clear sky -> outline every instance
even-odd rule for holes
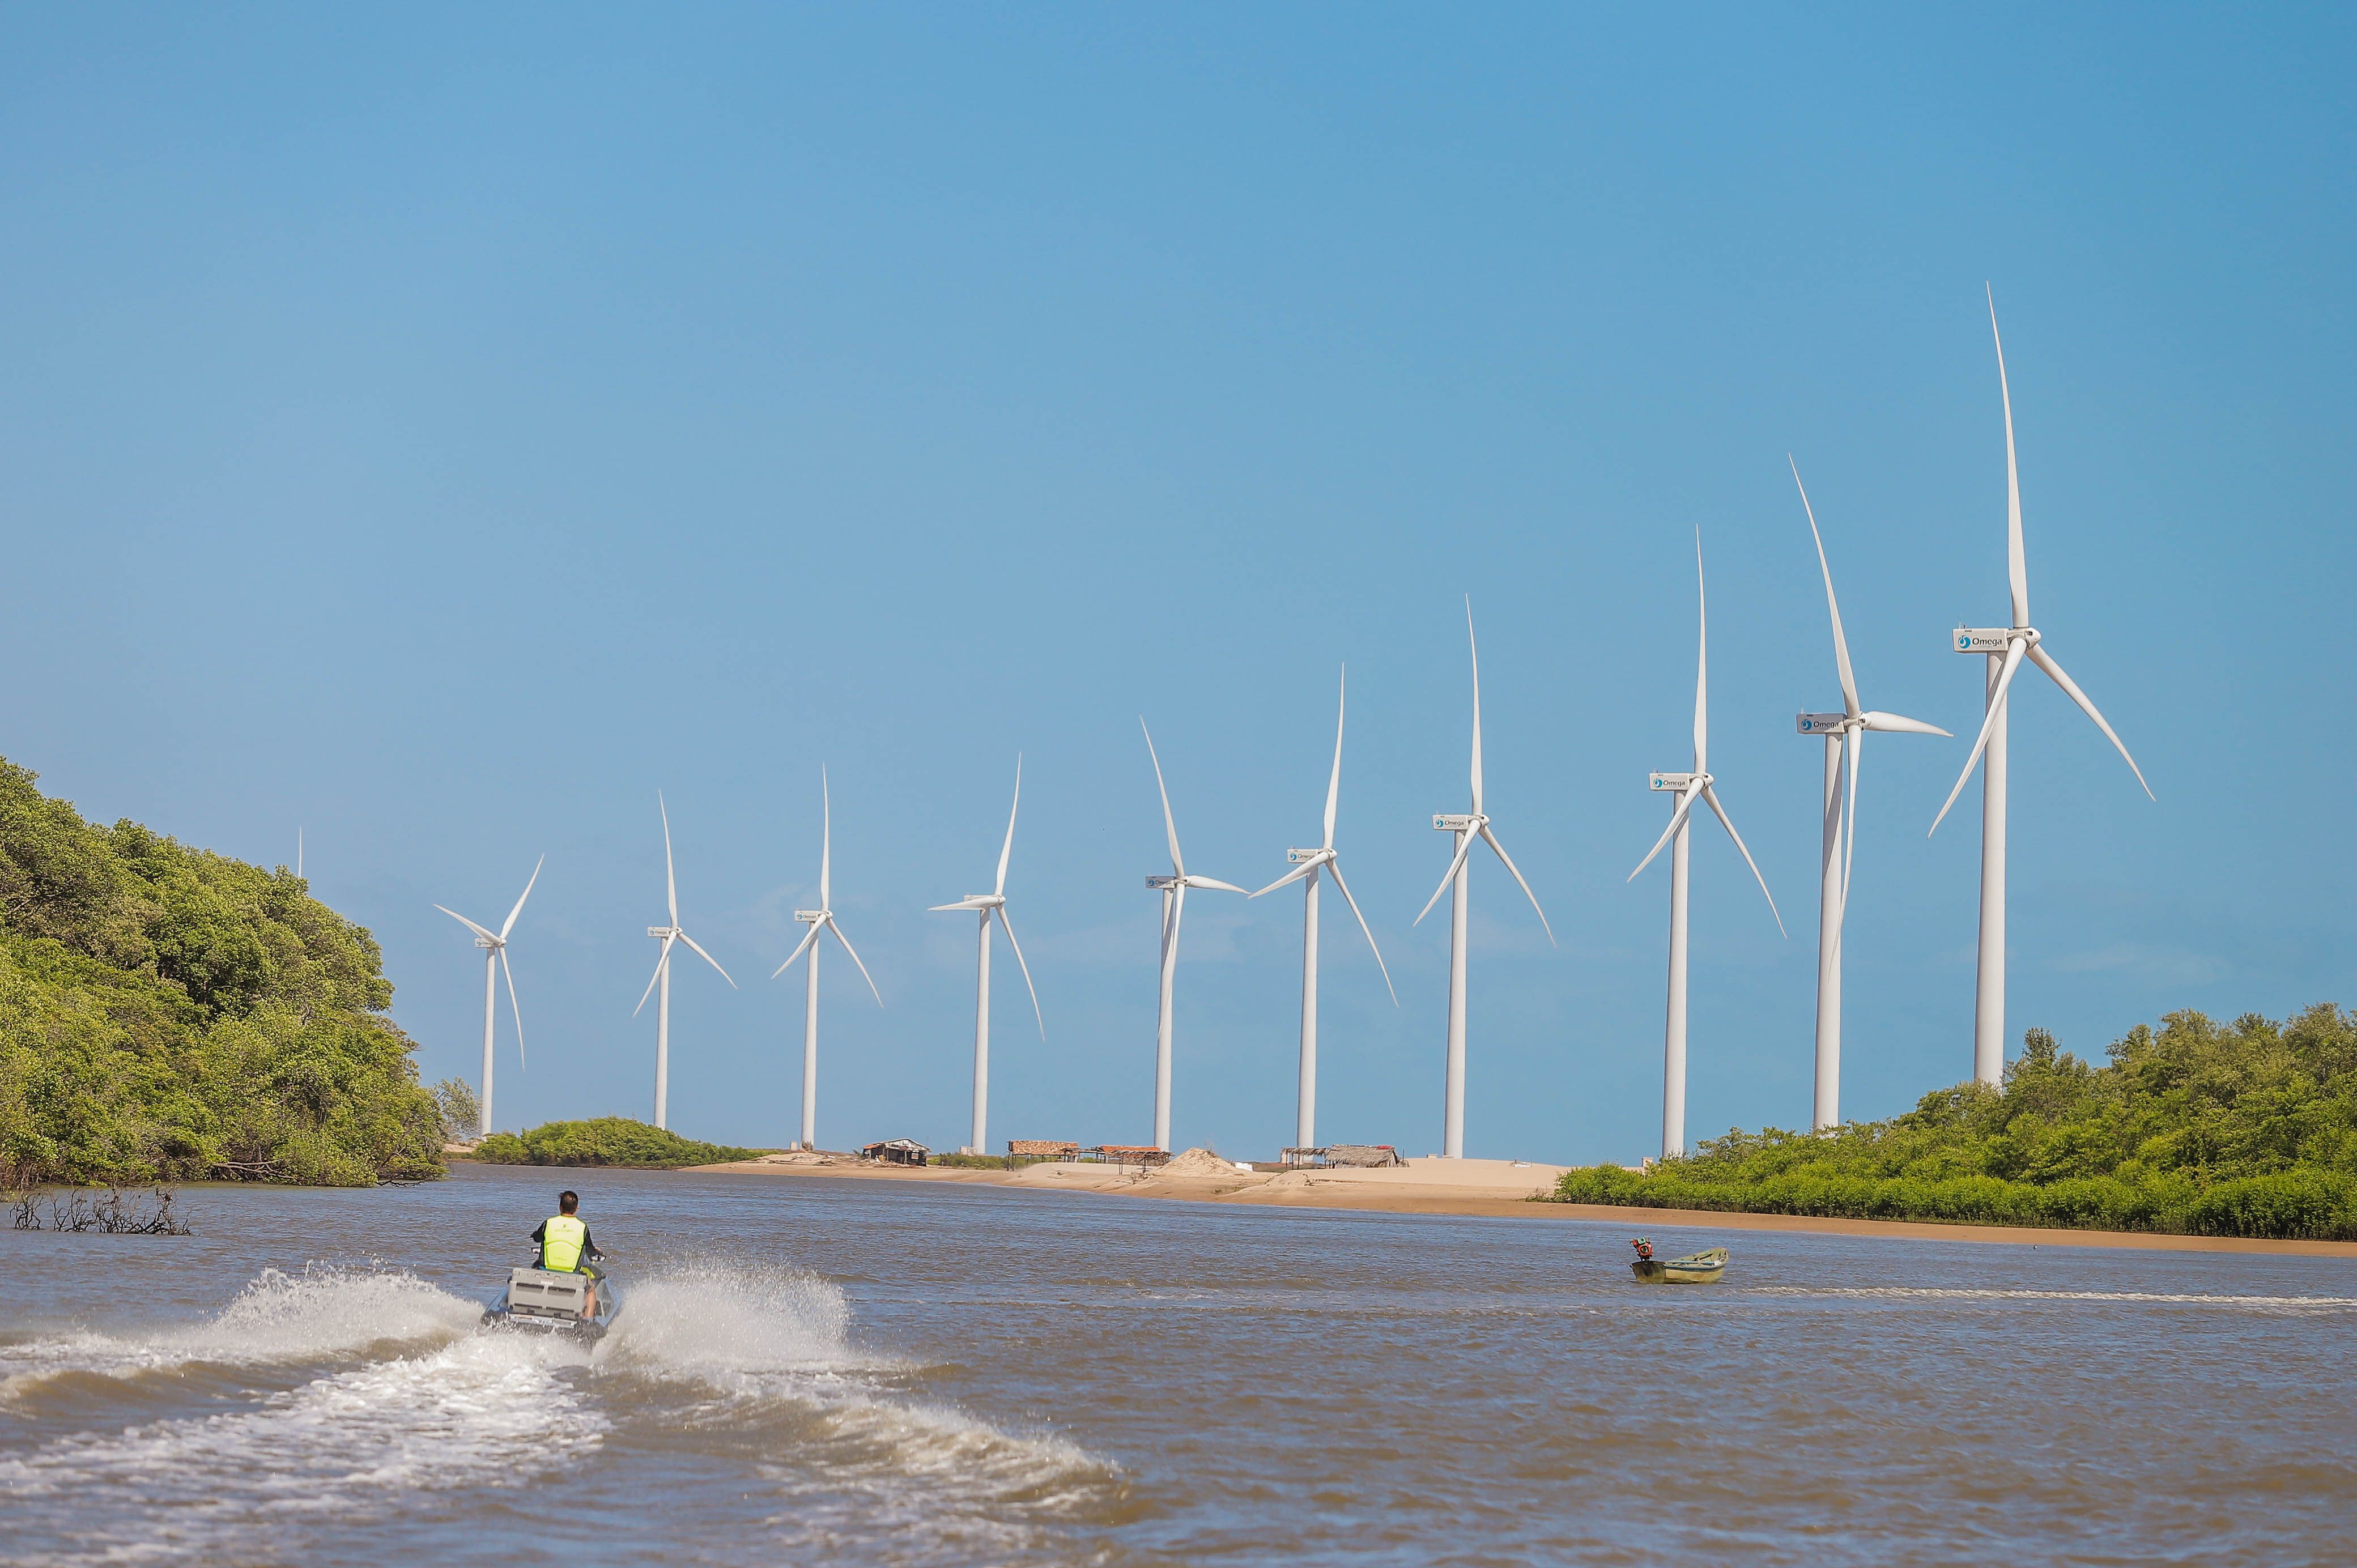
[[[2357,452],[2357,26],[2329,8],[1685,9],[1666,19],[1544,7],[645,8],[9,8],[0,12],[0,750],[101,821],[127,815],[241,858],[292,862],[300,826],[317,893],[376,932],[427,1077],[478,1070],[480,964],[437,902],[496,922],[547,854],[513,947],[531,1059],[520,1075],[502,1000],[501,1122],[651,1109],[653,1009],[633,1019],[663,912],[657,789],[670,800],[684,923],[739,982],[683,967],[673,988],[672,1124],[698,1136],[781,1144],[799,1105],[802,983],[770,980],[816,887],[821,764],[834,786],[834,908],[884,992],[880,1011],[838,957],[824,972],[820,1138],[963,1141],[971,1057],[972,924],[924,908],[988,886],[1018,749],[1027,771],[1009,891],[1047,1017],[1043,1045],[1000,947],[991,1134],[1144,1142],[1150,1131],[1161,824],[1138,716],[1154,725],[1190,869],[1258,886],[1318,832],[1339,667],[1351,671],[1339,845],[1399,985],[1399,1008],[1329,899],[1320,1133],[1428,1152],[1439,1140],[1448,910],[1409,927],[1448,860],[1429,814],[1466,809],[1468,593],[1480,629],[1490,811],[1555,923],[1555,948],[1493,861],[1475,862],[1468,1152],[1561,1160],[1649,1155],[1659,1133],[1666,863],[1623,884],[1666,817],[1645,773],[1688,765],[1697,526],[1711,574],[1713,770],[1784,912],[1786,939],[1715,825],[1695,843],[1691,1130],[1808,1121],[1820,753],[1792,715],[1839,705],[1821,586],[1785,456],[1811,484],[1866,701],[1960,732],[1878,741],[1867,759],[1849,940],[1846,1112],[1884,1116],[1970,1074],[1979,789],[1926,842],[1979,714],[1979,665],[1945,650],[1951,626],[2005,622],[2004,446],[1983,285],[1994,285],[2012,372],[2035,624],[2136,753],[2157,805],[2087,721],[2034,676],[2013,705],[2011,1048],[2032,1025],[2093,1056],[2136,1021],[2351,1001],[2352,452]],[[1175,1138],[1266,1158],[1291,1136],[1301,910],[1294,892],[1190,898],[1179,971]]]

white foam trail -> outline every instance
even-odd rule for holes
[[[279,1520],[314,1515],[346,1516],[379,1510],[403,1494],[460,1486],[503,1486],[524,1482],[602,1441],[608,1423],[557,1371],[584,1362],[578,1349],[534,1337],[479,1334],[427,1355],[380,1361],[312,1381],[242,1412],[134,1426],[108,1435],[77,1434],[20,1457],[0,1459],[0,1487],[26,1524],[101,1550],[135,1541],[188,1552]],[[137,1499],[135,1510],[113,1510],[114,1530],[93,1538],[81,1516],[92,1495]]]
[[[0,1348],[0,1405],[44,1379],[77,1370],[121,1377],[169,1370],[196,1364],[243,1366],[323,1361],[380,1347],[432,1345],[470,1331],[479,1316],[480,1306],[404,1273],[357,1271],[314,1265],[297,1276],[267,1270],[208,1322],[134,1335],[89,1332],[44,1337]]]
[[[848,1342],[849,1309],[840,1286],[805,1272],[776,1267],[751,1269],[714,1264],[681,1270],[631,1287],[614,1328],[599,1345],[593,1365],[598,1375],[695,1382],[748,1420],[760,1405],[793,1407],[810,1422],[791,1442],[798,1465],[768,1469],[770,1478],[817,1504],[850,1482],[868,1509],[899,1498],[916,1522],[996,1504],[1049,1512],[1118,1483],[1119,1467],[1056,1435],[1013,1434],[950,1408],[893,1397],[884,1383],[912,1369],[900,1362],[856,1350]],[[832,1528],[808,1513],[797,1516],[796,1530],[818,1541]],[[704,1410],[700,1420],[730,1420],[725,1408]]]
[[[1757,1286],[1757,1294],[1921,1300],[2037,1300],[2163,1304],[2231,1307],[2301,1308],[2312,1307],[2339,1308],[2357,1307],[2357,1298],[2313,1296],[2274,1296],[2240,1294],[1915,1287],[1828,1287]]]

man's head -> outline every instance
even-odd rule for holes
[[[559,1207],[561,1215],[570,1216],[576,1214],[578,1207],[578,1194],[570,1190],[565,1190],[559,1195]]]

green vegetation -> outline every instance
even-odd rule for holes
[[[625,1118],[608,1117],[578,1121],[548,1122],[518,1134],[500,1133],[485,1137],[471,1153],[472,1159],[493,1164],[567,1166],[620,1166],[644,1168],[667,1168],[755,1159],[766,1151],[722,1145],[687,1139],[647,1123]]]
[[[236,1178],[342,1186],[440,1176],[441,1120],[416,1076],[410,1040],[382,1015],[393,995],[371,934],[309,897],[305,880],[188,847],[126,820],[102,830],[38,789],[35,774],[0,759],[0,1187]]]
[[[2108,1065],[2098,1068],[2060,1050],[2045,1030],[2028,1031],[2023,1056],[2007,1069],[2004,1092],[1971,1083],[1926,1095],[1914,1111],[1887,1122],[1847,1124],[1825,1138],[1770,1129],[1753,1135],[1736,1131],[1641,1174],[1608,1165],[1566,1172],[1555,1201],[1877,1219],[2147,1230],[2220,1236],[2357,1240],[2357,1015],[2322,1004],[2279,1024],[2252,1014],[2222,1026],[2194,1011],[2169,1014],[2158,1031],[2141,1025],[2110,1047]]]

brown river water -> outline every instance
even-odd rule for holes
[[[2357,1262],[2341,1259],[2120,1251],[1652,1228],[1667,1252],[1725,1242],[1734,1262],[1717,1287],[1639,1287],[1625,1262],[1641,1224],[1265,1211],[1148,1199],[829,1179],[458,1168],[448,1182],[360,1193],[204,1187],[182,1195],[199,1234],[182,1239],[0,1232],[0,1562],[267,1563],[2341,1563],[2357,1561]],[[568,1174],[626,1302],[614,1332],[593,1350],[478,1329],[478,1316]]]

